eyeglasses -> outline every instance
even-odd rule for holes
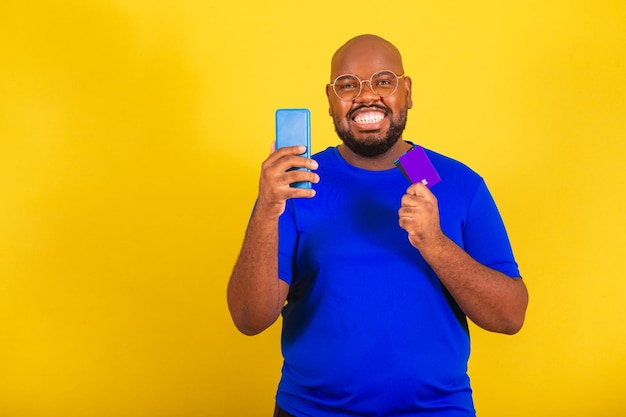
[[[339,75],[330,86],[332,86],[334,92],[338,98],[344,101],[351,101],[357,98],[361,93],[363,89],[363,83],[368,81],[370,89],[373,93],[381,97],[393,95],[397,90],[400,78],[404,77],[404,74],[396,75],[393,71],[387,70],[383,70],[372,74],[368,80],[362,80],[354,74],[347,74]]]

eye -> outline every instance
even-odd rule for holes
[[[348,90],[357,89],[361,86],[359,80],[352,76],[343,76],[345,77],[340,77],[336,80],[335,85],[336,89],[341,90],[347,91]]]
[[[384,89],[383,90],[396,88],[395,87],[397,83],[397,78],[393,72],[387,71],[382,71],[372,76],[372,84],[374,88]]]
[[[383,87],[388,86],[393,84],[392,80],[388,79],[378,79],[380,80],[375,80],[375,85],[381,87]]]

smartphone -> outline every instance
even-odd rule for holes
[[[421,182],[429,188],[440,182],[441,178],[428,157],[425,151],[422,147],[416,145],[412,148],[400,156],[394,163],[398,167],[411,183]]]
[[[282,108],[276,110],[275,115],[276,141],[276,150],[284,147],[302,145],[306,146],[306,151],[300,155],[310,158],[310,111],[305,108]],[[290,187],[305,188],[311,188],[311,183],[309,181],[292,183]],[[305,168],[291,168],[294,169],[309,171]]]

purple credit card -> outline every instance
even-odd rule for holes
[[[399,168],[411,183],[415,183],[420,182],[430,188],[442,180],[427,156],[425,150],[421,147],[416,145],[411,149],[403,154],[395,161],[395,165]]]

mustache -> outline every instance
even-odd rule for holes
[[[354,113],[363,109],[377,109],[383,111],[386,115],[389,113],[389,109],[387,107],[379,105],[357,105],[357,106],[350,110],[347,115],[348,118],[352,120]]]

